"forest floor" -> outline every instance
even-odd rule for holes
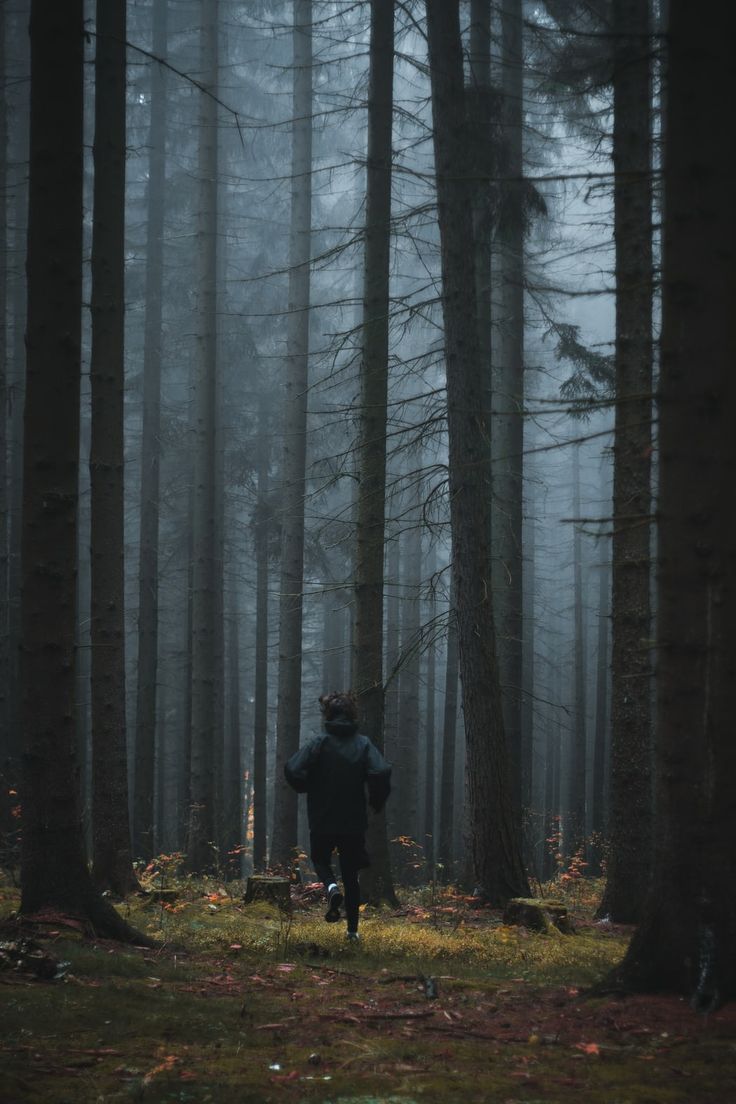
[[[90,939],[71,918],[51,915],[21,930],[13,919],[18,890],[0,881],[0,1100],[5,1104],[99,1104],[137,1101],[188,1104],[296,1104],[445,1104],[449,1102],[625,1104],[727,1104],[736,1100],[736,1004],[702,1016],[677,996],[594,995],[590,989],[623,955],[631,930],[592,920],[594,886],[579,886],[568,902],[577,933],[540,935],[503,924],[497,911],[474,908],[462,897],[427,889],[402,892],[402,909],[364,912],[360,946],[346,945],[343,924],[325,925],[321,899],[307,887],[299,892],[290,918],[265,904],[243,906],[242,890],[212,882],[179,884],[175,901],[134,898],[119,907],[134,925],[160,940],[160,949],[146,950]]]

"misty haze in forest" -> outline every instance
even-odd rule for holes
[[[721,514],[733,485],[732,333],[733,211],[721,165],[734,153],[697,88],[709,71],[686,51],[692,29],[685,0],[405,0],[73,0],[7,0],[2,6],[2,308],[0,865],[20,869],[24,912],[51,904],[88,913],[99,929],[128,937],[107,899],[126,896],[155,855],[181,853],[186,870],[235,880],[269,872],[312,881],[306,816],[284,781],[284,763],[320,729],[320,694],[353,689],[364,731],[393,765],[393,796],[370,824],[363,899],[396,904],[404,886],[443,881],[499,908],[567,869],[608,879],[598,915],[640,926],[627,962],[632,978],[692,991],[704,930],[715,949],[704,989],[735,993],[734,906],[718,888],[734,872],[733,733],[734,522]]]

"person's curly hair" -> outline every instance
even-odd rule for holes
[[[357,699],[352,690],[345,691],[335,691],[321,695],[319,701],[323,716],[326,721],[332,721],[341,716],[352,721],[357,721],[358,715]]]

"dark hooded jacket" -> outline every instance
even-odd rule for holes
[[[376,812],[383,807],[390,792],[391,767],[368,737],[359,733],[355,722],[342,717],[324,723],[324,732],[299,749],[285,765],[285,776],[290,785],[299,793],[306,793],[310,833],[323,834],[363,833],[367,826],[367,800]]]

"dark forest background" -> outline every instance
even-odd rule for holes
[[[319,694],[351,686],[359,696],[362,728],[394,764],[394,791],[385,815],[371,822],[366,897],[394,903],[406,883],[450,881],[495,906],[530,894],[559,869],[607,878],[599,915],[639,926],[621,971],[632,985],[673,987],[715,1002],[736,991],[734,660],[734,286],[733,152],[730,5],[715,5],[716,30],[682,0],[425,0],[255,0],[3,1],[1,10],[0,163],[0,662],[1,864],[20,873],[24,914],[52,905],[90,918],[99,932],[134,938],[109,901],[136,890],[141,869],[157,854],[182,853],[187,870],[236,878],[268,869],[306,877],[306,829],[282,764],[319,726]]]

